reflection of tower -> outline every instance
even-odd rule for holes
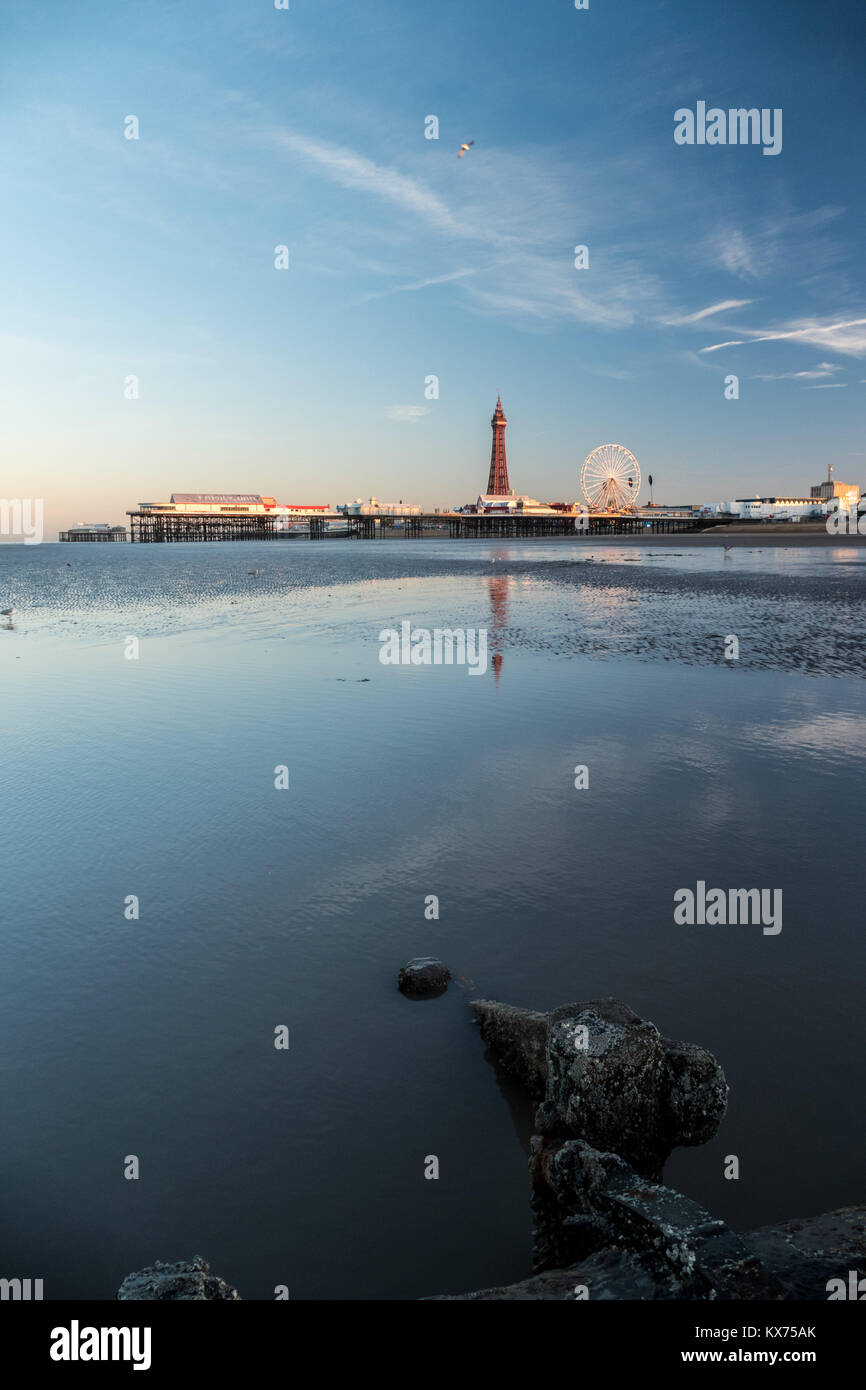
[[[487,491],[487,495],[501,495],[509,493],[509,486],[505,444],[505,429],[507,423],[499,396],[494,414],[491,420],[493,435],[490,467]]]
[[[507,618],[507,601],[511,577],[506,573],[499,573],[491,576],[488,581],[490,601],[492,613],[491,647],[492,651],[492,663],[497,684],[499,679],[504,659],[502,648]],[[496,555],[495,560],[504,559],[505,555]]]

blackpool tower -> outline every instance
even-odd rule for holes
[[[491,420],[493,435],[489,476],[487,490],[487,495],[499,495],[508,494],[510,490],[508,476],[505,442],[506,419],[499,396],[494,414]]]

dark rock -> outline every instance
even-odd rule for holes
[[[580,1264],[564,1269],[548,1271],[515,1284],[457,1295],[439,1297],[450,1301],[554,1301],[669,1300],[683,1297],[678,1288],[670,1279],[660,1278],[649,1262],[631,1252],[609,1249],[595,1254]]]
[[[412,960],[402,967],[398,976],[398,989],[409,997],[418,998],[439,996],[446,991],[451,975],[447,967],[440,961],[431,957],[420,957]]]
[[[764,1227],[743,1236],[744,1242],[767,1267],[772,1268],[789,1298],[827,1300],[827,1281],[838,1278],[847,1281],[849,1269],[866,1273],[866,1206],[860,1205],[835,1210],[812,1218],[786,1221],[775,1227]]]
[[[238,1291],[220,1278],[211,1274],[209,1264],[197,1255],[192,1260],[173,1263],[157,1262],[152,1266],[126,1276],[117,1293],[117,1300],[166,1300],[170,1301],[193,1300],[240,1300]]]
[[[676,1144],[684,1146],[700,1146],[713,1137],[726,1110],[729,1089],[723,1070],[712,1054],[699,1046],[663,1039],[662,1043],[665,1051],[664,1120],[670,1132],[677,1135]]]
[[[471,1006],[480,1027],[482,1038],[503,1068],[523,1083],[534,1097],[542,1098],[546,1088],[548,1015],[486,1000],[475,1000]]]
[[[714,1134],[727,1106],[727,1083],[717,1060],[705,1049],[665,1039],[653,1024],[643,1020],[619,999],[602,999],[564,1006],[546,1015],[484,1000],[472,1004],[483,1038],[503,1066],[522,1080],[541,1101],[535,1123],[543,1134],[579,1137],[599,1150],[616,1152],[647,1177],[660,1178],[666,1158],[675,1146],[702,1144]]]
[[[663,1163],[674,1146],[702,1144],[715,1133],[726,1108],[728,1087],[718,1061],[703,1048],[667,1039],[619,1000],[607,999],[569,1005],[545,1015],[482,999],[472,1005],[491,1059],[525,1085],[537,1104],[529,1164],[534,1232],[534,1276],[517,1284],[453,1296],[465,1300],[755,1300],[826,1299],[829,1279],[847,1279],[848,1271],[866,1268],[866,1206],[851,1207],[805,1221],[793,1221],[740,1236],[694,1201],[661,1183]]]
[[[555,1141],[536,1135],[530,1164],[535,1218],[535,1273],[567,1270],[573,1293],[559,1292],[552,1297],[573,1297],[574,1283],[586,1285],[589,1298],[734,1299],[778,1299],[785,1296],[783,1286],[764,1265],[751,1245],[693,1200],[664,1185],[647,1181],[618,1155],[598,1151],[581,1140]],[[611,1262],[611,1254],[629,1258]],[[593,1283],[601,1275],[600,1287]]]
[[[775,1301],[827,1300],[827,1280],[847,1277],[849,1269],[866,1269],[866,1206],[849,1207],[809,1219],[784,1222],[777,1227],[767,1227],[740,1237],[709,1217],[709,1226],[699,1220],[700,1207],[670,1189],[660,1188],[659,1209],[643,1232],[644,1250],[623,1244],[611,1245],[579,1261],[545,1271],[516,1284],[451,1296],[452,1300],[512,1301],[541,1300],[574,1301],[583,1288],[589,1300],[668,1300],[771,1299]],[[646,1216],[653,1203],[654,1185],[643,1184],[631,1197]],[[630,1181],[616,1162],[611,1166],[614,1177],[610,1199],[616,1201],[618,1183]],[[634,1243],[635,1229],[623,1233],[625,1239]],[[665,1238],[656,1244],[652,1228]],[[622,1185],[618,1195],[629,1200]]]

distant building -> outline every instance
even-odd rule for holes
[[[266,504],[275,505],[274,499],[251,494],[212,494],[172,493],[169,503],[139,503],[139,510],[143,511],[165,513],[207,515],[234,514],[264,514],[267,509]]]
[[[475,503],[464,509],[470,512],[492,514],[560,514],[564,508],[562,504],[556,507],[525,495],[520,495],[510,492],[506,494],[480,494]]]
[[[682,504],[672,504],[648,503],[644,506],[637,508],[637,514],[651,518],[660,514],[668,516],[685,517],[700,513],[702,509],[701,504],[696,503]],[[711,507],[704,507],[703,511],[712,511]]]
[[[287,516],[327,514],[331,511],[330,504],[277,504],[265,508],[267,513],[273,512],[278,515]]]
[[[811,487],[811,497],[827,500],[834,498],[840,499],[838,506],[846,508],[856,505],[859,501],[861,490],[860,485],[836,481],[833,477],[833,466],[829,464],[827,480]]]
[[[329,504],[278,504],[274,498],[253,494],[197,494],[173,493],[169,503],[139,502],[139,511],[150,513],[184,515],[247,515],[274,516],[328,514],[330,510]]]
[[[127,530],[122,526],[112,526],[107,523],[80,523],[75,526],[59,533],[59,540],[63,542],[127,542]]]
[[[347,504],[338,504],[336,510],[346,515],[365,516],[391,516],[400,517],[421,515],[423,510],[421,504],[407,504],[401,501],[397,503],[380,503],[377,498],[371,497],[366,503],[360,497]]]
[[[725,505],[735,514],[745,519],[776,520],[798,520],[819,517],[825,514],[826,508],[820,497],[785,496],[783,497],[757,495],[751,498],[736,499],[734,503]]]

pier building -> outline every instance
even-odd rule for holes
[[[127,530],[122,526],[112,526],[107,523],[80,523],[64,531],[59,532],[59,541],[64,542],[127,542]]]

